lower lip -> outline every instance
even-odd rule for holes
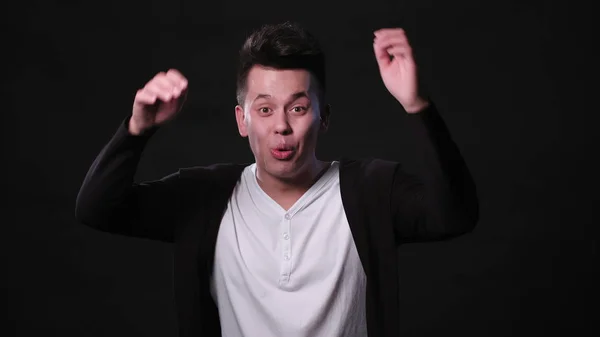
[[[294,152],[293,150],[280,150],[272,149],[271,152],[272,156],[277,159],[282,160],[290,159],[293,156]]]

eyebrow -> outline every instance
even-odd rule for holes
[[[309,98],[309,96],[307,92],[303,91],[299,92],[297,92],[291,95],[290,100],[291,101],[295,100],[299,98],[304,97]],[[254,101],[255,101],[262,98],[267,99],[272,97],[271,95],[267,94],[259,94],[255,97]]]

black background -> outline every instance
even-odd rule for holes
[[[260,24],[296,20],[318,35],[328,55],[329,99],[334,109],[330,131],[322,139],[318,154],[324,159],[373,156],[403,161],[409,166],[414,155],[409,138],[403,138],[403,111],[381,83],[372,48],[372,31],[384,27],[404,27],[413,45],[423,83],[440,111],[474,175],[481,201],[481,221],[473,233],[449,242],[400,246],[402,336],[504,336],[593,335],[597,318],[594,265],[596,251],[597,187],[596,77],[592,76],[594,43],[592,6],[572,1],[367,1],[324,8],[325,1],[260,1],[203,3],[199,1],[132,1],[130,2],[41,1],[2,5],[4,72],[2,123],[2,239],[4,311],[11,336],[175,336],[176,326],[171,285],[171,247],[165,244],[95,232],[73,220],[76,193],[91,162],[130,111],[135,91],[159,71],[177,67],[190,81],[190,95],[181,116],[154,135],[140,164],[139,180],[160,178],[180,167],[252,160],[246,140],[239,137],[234,122],[236,56],[245,36]]]

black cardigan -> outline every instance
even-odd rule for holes
[[[413,133],[411,141],[419,151],[419,172],[415,175],[406,173],[399,163],[377,159],[357,160],[340,158],[340,185],[343,204],[367,279],[367,323],[369,337],[397,337],[399,329],[399,285],[397,245],[407,242],[428,241],[448,239],[471,231],[478,220],[478,203],[474,183],[464,161],[434,105],[430,105],[421,112],[409,115],[407,121]],[[213,267],[216,239],[221,219],[232,191],[246,164],[219,164],[206,167],[184,168],[159,180],[134,184],[134,176],[143,150],[155,129],[139,136],[128,134],[126,118],[95,160],[86,176],[78,195],[76,205],[76,217],[81,223],[106,232],[174,243],[174,291],[180,336],[220,336],[220,325],[217,307],[210,294],[209,283]]]

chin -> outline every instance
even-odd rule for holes
[[[270,175],[282,179],[289,179],[293,178],[297,175],[300,170],[302,165],[298,162],[294,160],[286,161],[280,161],[271,159],[271,160],[265,163],[265,171]]]
[[[267,165],[266,170],[269,174],[275,177],[285,179],[293,178],[297,172],[297,166],[292,162],[274,162],[276,163],[271,163]]]

